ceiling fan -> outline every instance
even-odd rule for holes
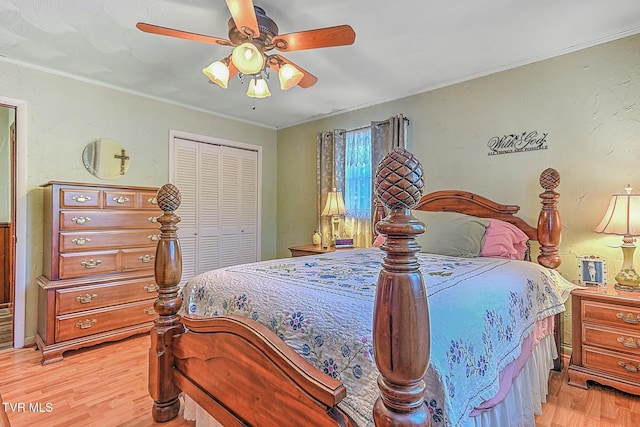
[[[231,16],[228,23],[228,39],[193,33],[140,22],[135,26],[144,32],[191,40],[210,44],[235,47],[230,55],[207,66],[202,70],[210,81],[226,89],[229,78],[239,73],[240,78],[246,75],[251,77],[247,96],[261,98],[271,95],[265,80],[268,76],[267,69],[272,69],[278,73],[282,89],[286,90],[296,85],[306,89],[317,82],[317,77],[277,53],[270,53],[274,50],[284,52],[347,45],[353,44],[355,40],[355,32],[348,24],[279,35],[278,25],[259,7],[254,5],[252,0],[226,0]]]

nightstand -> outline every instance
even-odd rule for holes
[[[336,247],[330,247],[324,248],[320,245],[308,244],[310,245],[293,246],[289,248],[292,257],[297,257],[302,256],[322,254],[334,252],[336,251]],[[343,249],[339,249],[339,251],[347,250],[356,248],[345,248]]]
[[[591,380],[633,394],[640,395],[640,293],[617,291],[612,284],[606,287],[592,287],[573,290],[572,295],[572,355],[568,370],[569,384],[575,386],[587,389],[587,381]]]

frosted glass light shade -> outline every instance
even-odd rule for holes
[[[261,78],[254,78],[250,81],[247,93],[249,97],[259,98],[263,98],[271,96],[269,89],[265,80]]]
[[[304,75],[303,73],[293,66],[289,64],[284,64],[279,70],[279,78],[282,90],[287,90],[296,85],[300,82]]]
[[[226,64],[220,61],[216,61],[211,64],[202,70],[205,75],[213,82],[217,84],[221,87],[226,90],[229,78],[229,70]]]
[[[233,63],[242,74],[255,74],[261,71],[264,66],[264,58],[262,52],[252,43],[246,42],[234,48],[231,57]]]

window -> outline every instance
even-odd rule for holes
[[[345,163],[345,206],[347,213],[345,220],[346,231],[354,240],[355,246],[364,247],[370,246],[371,242],[372,184],[371,127],[369,127],[346,131]]]

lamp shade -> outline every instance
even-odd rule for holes
[[[247,96],[255,98],[263,98],[271,96],[268,86],[265,80],[261,78],[254,78],[250,81],[248,89]]]
[[[640,235],[640,194],[631,194],[632,188],[628,187],[626,194],[616,194],[612,195],[608,208],[601,222],[595,229],[595,231],[601,233],[631,236],[636,236]]]
[[[284,64],[279,70],[278,74],[282,90],[287,90],[296,85],[300,82],[304,75],[303,73],[293,66],[289,64]]]
[[[228,84],[229,76],[229,70],[227,65],[220,61],[216,61],[203,69],[203,73],[213,82],[226,89]]]
[[[330,216],[343,215],[347,214],[342,193],[334,188],[333,191],[328,192],[327,197],[326,203],[324,209],[321,214],[323,216]]]
[[[234,48],[231,57],[233,63],[242,74],[255,74],[261,71],[264,66],[264,58],[262,53],[253,43],[245,42]]]

